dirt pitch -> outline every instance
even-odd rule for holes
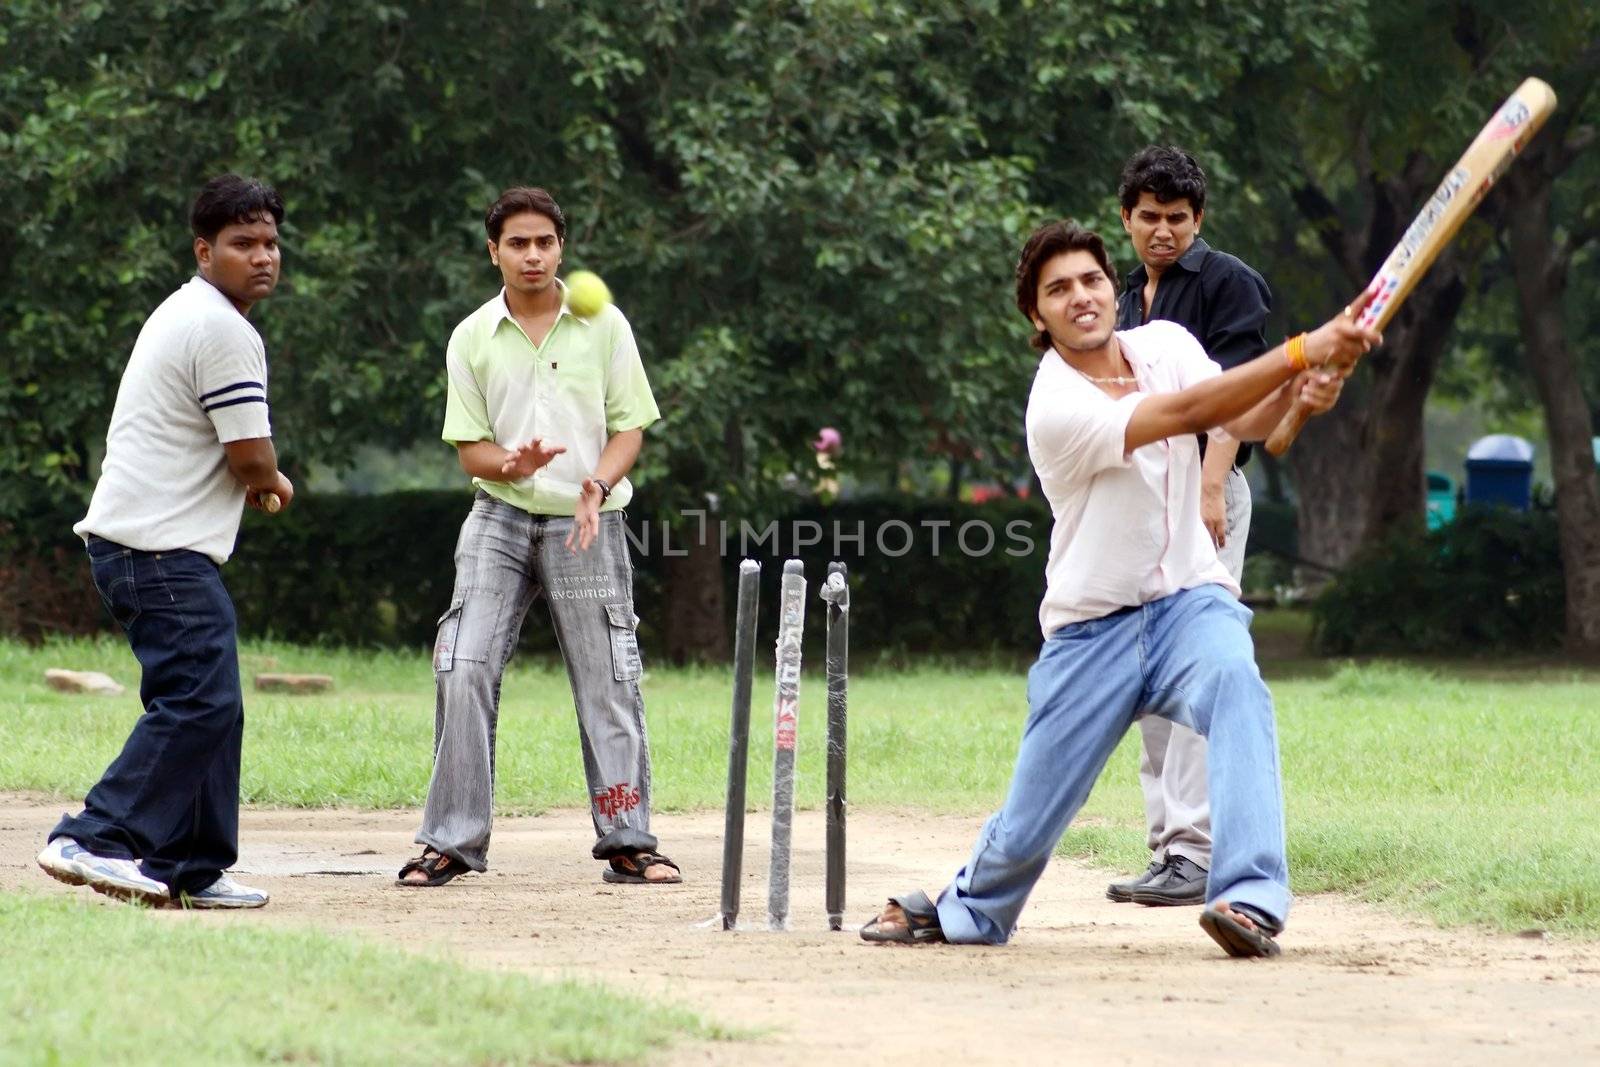
[[[599,881],[585,814],[572,811],[498,822],[490,871],[431,891],[396,888],[392,874],[410,850],[416,812],[246,811],[239,871],[275,894],[267,910],[241,914],[160,912],[161,921],[311,926],[359,934],[406,950],[449,951],[471,965],[587,979],[686,1006],[705,1018],[754,1035],[749,1040],[678,1044],[660,1061],[669,1064],[898,1064],[1067,1062],[1144,1065],[1165,1058],[1212,1064],[1456,1063],[1600,1062],[1600,944],[1472,931],[1443,931],[1332,895],[1300,899],[1277,961],[1231,961],[1196,926],[1197,909],[1150,909],[1105,901],[1106,872],[1069,862],[1053,863],[1035,893],[1012,944],[1000,948],[868,947],[852,933],[888,893],[921,885],[934,892],[963,859],[981,820],[874,811],[851,813],[848,933],[828,933],[822,913],[822,829],[820,813],[802,812],[796,822],[793,931],[781,935],[765,931],[766,818],[749,817],[742,928],[731,934],[700,925],[717,910],[721,812],[660,815],[655,828],[687,877],[676,887],[613,887]],[[31,861],[63,805],[24,796],[0,796],[3,886],[38,893],[72,894],[89,906],[122,906],[48,880]]]

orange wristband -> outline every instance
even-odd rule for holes
[[[1292,370],[1299,371],[1307,370],[1309,366],[1306,353],[1306,334],[1302,333],[1288,339],[1285,345],[1285,355],[1287,363]]]

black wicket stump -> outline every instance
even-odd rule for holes
[[[756,628],[758,615],[760,564],[752,559],[741,562],[738,589],[734,659],[735,670],[731,712],[730,739],[721,892],[721,925],[724,930],[735,929],[739,911],[744,837],[749,734]]]
[[[829,565],[827,578],[821,594],[826,603],[827,740],[825,907],[830,930],[841,931],[845,904],[847,719],[849,596],[846,564],[836,561]]]

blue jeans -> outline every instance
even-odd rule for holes
[[[1250,612],[1220,586],[1206,585],[1100,618],[1063,626],[1050,634],[1028,678],[1029,711],[1010,788],[1003,808],[986,822],[969,861],[938,899],[938,914],[946,939],[960,943],[1005,943],[1068,823],[1083,804],[1114,748],[1133,722],[1144,715],[1158,715],[1187,726],[1208,738],[1213,848],[1207,899],[1252,905],[1282,925],[1290,907],[1280,772],[1271,697],[1258,671],[1248,627]]]
[[[239,783],[243,720],[234,607],[211,558],[187,550],[144,552],[91,536],[88,549],[94,583],[111,614],[124,631],[142,669],[140,696],[145,709],[118,755],[86,797],[82,814],[64,817],[49,837],[70,836],[95,854],[139,861],[144,875],[168,885],[174,894],[200,891],[216,880],[237,858]]]

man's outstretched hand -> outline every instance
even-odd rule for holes
[[[549,463],[552,459],[566,451],[565,445],[546,445],[541,438],[536,437],[530,441],[511,448],[501,467],[501,472],[507,481],[517,481],[530,476],[536,471]]]

